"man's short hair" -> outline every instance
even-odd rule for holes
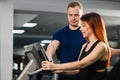
[[[83,9],[82,4],[78,1],[73,1],[75,2],[70,2],[67,7],[67,11],[69,7],[74,7],[78,6],[82,11]]]

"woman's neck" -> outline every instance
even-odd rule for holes
[[[98,39],[95,35],[91,35],[89,38],[89,44],[92,44],[98,40]]]

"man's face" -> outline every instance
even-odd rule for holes
[[[79,10],[81,9],[77,6],[75,7],[69,7],[67,12],[68,20],[69,24],[74,27],[78,27],[80,24],[80,18],[82,15],[82,10]]]

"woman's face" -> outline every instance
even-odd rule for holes
[[[82,33],[83,37],[87,38],[88,37],[93,33],[93,31],[86,21],[82,21],[81,27],[80,30]]]

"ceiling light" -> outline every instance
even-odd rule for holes
[[[25,27],[33,27],[37,25],[37,23],[26,23],[22,26]]]
[[[21,34],[25,32],[25,30],[13,30],[13,33],[17,34]]]

